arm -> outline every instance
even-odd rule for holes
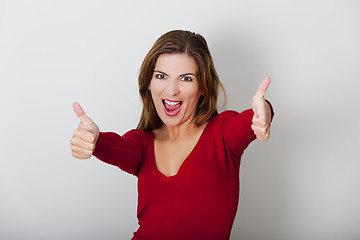
[[[105,162],[114,165],[127,172],[136,175],[138,171],[141,162],[144,145],[145,134],[144,131],[136,130],[132,130],[121,136],[115,133],[101,133],[97,125],[86,115],[84,111],[78,103],[74,103],[73,106],[75,112],[80,119],[80,123],[78,127],[75,131],[71,139],[71,147],[73,156],[79,159],[88,159],[92,155]]]
[[[233,111],[226,111],[220,114],[221,116],[221,120],[220,125],[223,139],[227,148],[235,160],[240,160],[241,156],[250,143],[256,139],[256,136],[251,128],[252,123],[252,119],[254,114],[252,109],[248,109],[240,113]]]
[[[144,149],[144,141],[146,138],[144,131],[138,130],[130,130],[122,136],[112,132],[101,132],[100,134],[94,150],[93,155],[100,160],[104,162],[118,167],[124,171],[133,175],[137,175],[140,165],[142,161]]]

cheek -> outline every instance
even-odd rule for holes
[[[188,101],[189,99],[188,103],[188,107],[191,109],[195,110],[197,107],[200,96],[201,96],[199,92],[193,92],[190,96],[189,94]]]
[[[161,83],[162,82],[160,82],[155,79],[156,80],[151,80],[150,84],[149,84],[148,88],[151,92],[153,96],[154,97],[158,95],[158,94],[162,92],[163,87]]]
[[[192,100],[196,100],[197,101],[201,95],[203,95],[202,91],[196,86],[192,86],[191,88],[187,89],[188,97],[192,99]]]
[[[154,85],[150,83],[150,86],[149,84],[148,88],[151,94],[151,95],[153,99],[155,95],[156,97],[156,87],[154,87]]]

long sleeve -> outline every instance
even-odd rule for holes
[[[100,160],[109,164],[114,165],[126,172],[135,175],[137,175],[142,161],[144,152],[147,145],[147,135],[144,131],[138,130],[130,130],[122,136],[112,132],[101,132],[98,139],[93,155]]]
[[[252,109],[248,109],[240,113],[233,111],[227,111],[222,114],[222,118],[220,122],[221,126],[220,126],[225,143],[228,148],[235,159],[240,161],[240,157],[244,151],[252,141],[256,139],[256,137],[252,129],[251,129],[253,113]]]

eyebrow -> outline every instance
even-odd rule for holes
[[[185,73],[180,75],[181,76],[192,75],[196,77],[196,75],[192,73]],[[166,73],[158,70],[154,70],[154,72],[157,72],[163,74],[167,76],[170,76]]]
[[[167,76],[169,76],[169,75],[163,72],[158,70],[154,70],[154,72],[157,72],[163,74]]]

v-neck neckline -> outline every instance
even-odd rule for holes
[[[150,145],[152,149],[152,155],[151,160],[154,170],[159,177],[166,182],[168,182],[176,178],[181,174],[183,170],[183,166],[194,153],[197,149],[200,144],[203,140],[205,134],[208,128],[210,121],[206,123],[206,125],[202,131],[200,136],[190,153],[187,155],[180,165],[175,175],[169,176],[167,176],[160,171],[157,166],[155,152],[155,136],[153,132],[151,132],[151,140]]]

